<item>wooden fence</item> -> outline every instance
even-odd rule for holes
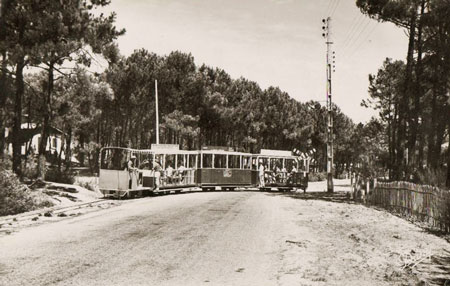
[[[366,202],[372,204],[410,216],[429,223],[433,226],[437,227],[446,232],[450,232],[450,192],[436,187],[420,185],[407,182],[394,182],[384,183],[380,182],[374,184],[374,188],[368,192]]]

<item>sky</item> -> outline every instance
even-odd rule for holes
[[[376,73],[386,57],[405,60],[407,47],[407,37],[404,31],[390,23],[380,23],[363,15],[356,6],[353,0],[113,0],[104,12],[117,12],[117,28],[126,28],[126,34],[117,40],[121,53],[127,56],[137,49],[143,48],[160,55],[166,55],[176,50],[192,54],[198,66],[202,64],[223,69],[234,78],[244,77],[257,83],[263,88],[275,85],[300,102],[315,100],[325,104],[326,98],[326,48],[325,40],[322,36],[322,18],[331,17],[330,27],[332,43],[331,47],[335,54],[335,71],[332,75],[332,98],[342,111],[356,122],[366,122],[378,112],[360,106],[361,101],[368,97],[368,75]]]

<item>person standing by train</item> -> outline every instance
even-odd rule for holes
[[[265,168],[262,162],[260,162],[259,169],[259,173],[260,187],[265,187]]]
[[[155,190],[158,191],[160,186],[160,182],[161,172],[162,168],[159,162],[159,158],[156,158],[154,162],[153,163],[153,167],[155,182]]]
[[[133,189],[132,188],[133,183],[132,185],[133,176],[135,176],[137,170],[136,165],[136,156],[133,154],[132,154],[129,161],[127,163],[127,169],[129,173],[129,189]]]

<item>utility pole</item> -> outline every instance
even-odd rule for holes
[[[159,118],[158,101],[158,89],[157,80],[155,80],[155,104],[156,122],[156,144],[159,144]]]
[[[334,52],[331,52],[331,46],[333,43],[331,40],[331,19],[332,18],[328,17],[322,20],[323,24],[323,32],[322,36],[326,39],[327,50],[326,59],[326,66],[327,82],[326,86],[327,104],[327,191],[331,193],[334,191],[332,173],[333,175],[333,128],[332,105],[332,84],[331,78],[334,71]]]

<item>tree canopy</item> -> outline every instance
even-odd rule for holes
[[[369,89],[370,99],[363,101],[363,105],[380,110],[380,118],[385,126],[389,151],[389,168],[392,178],[397,180],[417,177],[428,168],[440,174],[447,164],[447,187],[450,187],[450,155],[448,149],[444,150],[445,142],[449,138],[450,122],[450,106],[449,102],[450,82],[450,2],[446,0],[404,0],[400,1],[386,0],[358,0],[357,5],[362,12],[380,21],[389,21],[407,30],[409,39],[406,62],[387,59],[376,75],[369,75],[370,84]]]

